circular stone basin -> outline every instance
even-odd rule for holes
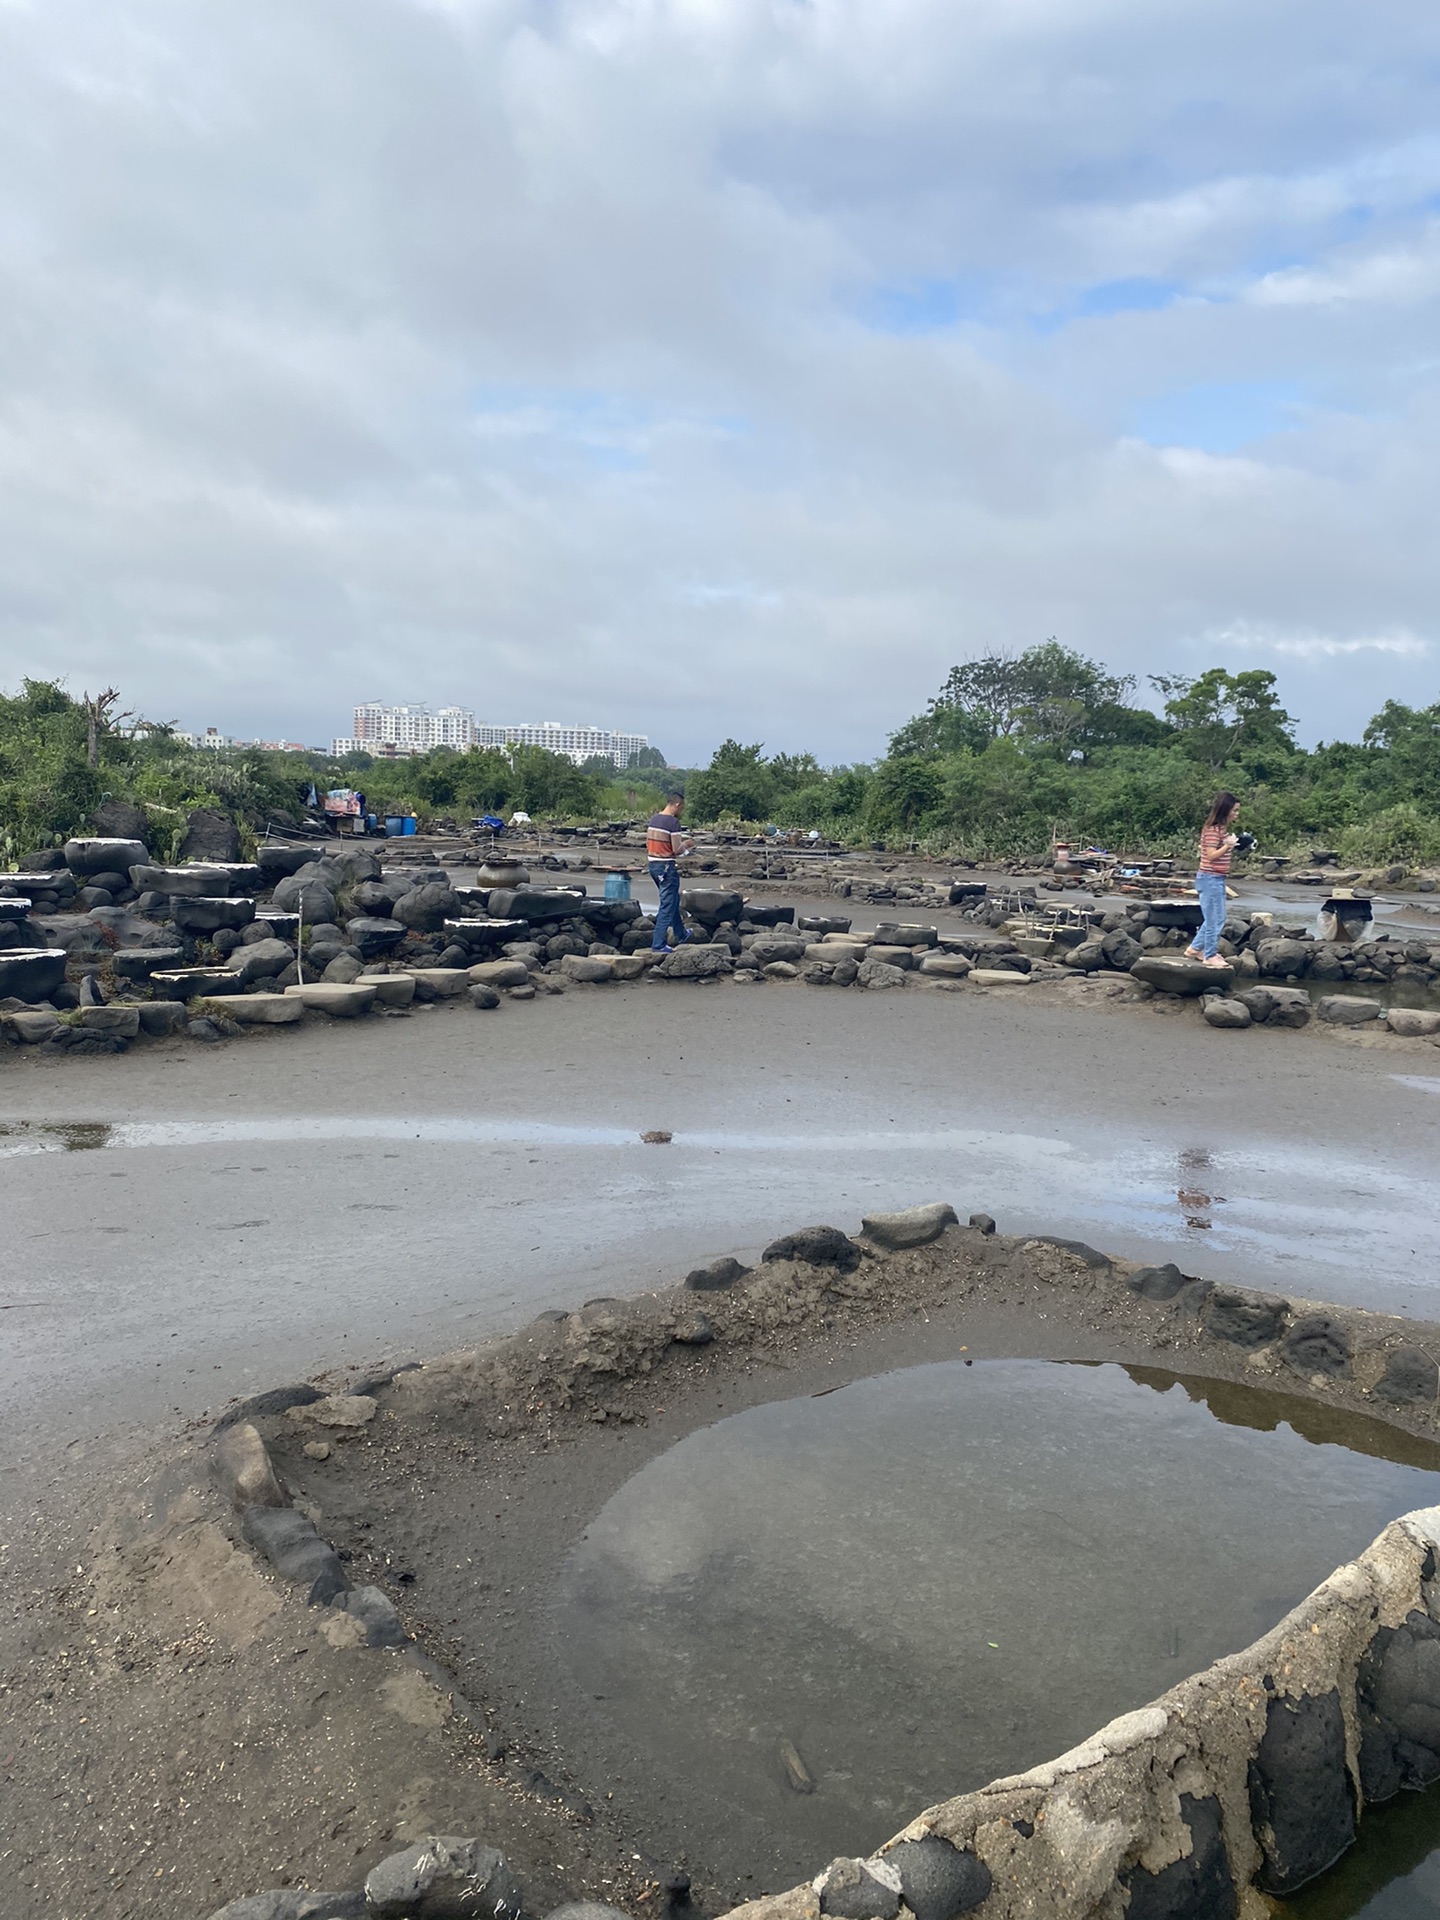
[[[1401,1512],[1440,1501],[1440,1450],[1375,1422],[1274,1393],[1112,1365],[963,1361],[912,1368],[739,1413],[688,1437],[642,1469],[611,1498],[573,1548],[556,1593],[556,1645],[587,1702],[575,1756],[593,1784],[615,1785],[642,1832],[648,1808],[665,1844],[721,1879],[752,1872],[752,1892],[814,1874],[833,1854],[865,1854],[933,1803],[1055,1756],[1220,1656],[1248,1645]]]

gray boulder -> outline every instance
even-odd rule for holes
[[[949,1203],[931,1203],[896,1212],[870,1215],[862,1219],[862,1230],[873,1242],[891,1249],[903,1249],[926,1244],[940,1237],[947,1226],[958,1223],[958,1214]]]
[[[162,1037],[175,1033],[186,1022],[187,1010],[184,1002],[161,999],[142,1004],[137,1009],[141,1031],[151,1037]]]
[[[192,860],[234,862],[240,859],[241,844],[238,825],[230,814],[220,809],[200,808],[191,811],[178,854],[180,861]]]
[[[1106,933],[1101,940],[1101,947],[1106,960],[1112,967],[1122,971],[1129,971],[1142,956],[1142,948],[1139,942],[1122,928],[1115,928]]]
[[[314,845],[299,845],[265,844],[256,849],[256,863],[261,871],[265,885],[274,885],[280,879],[294,874],[317,859],[317,852]]]
[[[491,891],[487,910],[492,917],[500,919],[514,918],[533,924],[574,917],[585,905],[585,896],[577,890],[550,890],[534,888],[496,888]]]
[[[1320,1020],[1325,1023],[1348,1026],[1370,1024],[1382,1016],[1384,1009],[1379,1001],[1349,995],[1331,995],[1321,998],[1315,1007]]]
[[[1391,1032],[1403,1037],[1429,1037],[1440,1032],[1440,1012],[1412,1009],[1392,1008],[1386,1017],[1386,1025]]]
[[[136,839],[93,838],[67,840],[64,850],[65,863],[72,874],[85,877],[106,872],[128,873],[132,866],[147,861],[148,853],[143,841]]]
[[[139,1009],[136,1005],[91,1005],[81,1007],[78,1014],[79,1027],[86,1032],[129,1040],[134,1039],[140,1030]]]
[[[713,928],[725,921],[738,922],[744,911],[744,901],[738,892],[715,889],[686,889],[681,892],[681,911],[706,928]]]
[[[859,1263],[862,1250],[839,1229],[824,1225],[812,1227],[778,1238],[767,1246],[762,1253],[762,1262],[795,1261],[818,1266],[833,1266],[843,1271],[852,1271]]]
[[[336,909],[335,894],[329,879],[315,862],[283,877],[276,884],[273,897],[276,908],[283,912],[301,912],[308,925],[334,921]]]
[[[856,983],[863,988],[870,990],[886,990],[905,987],[907,973],[901,968],[886,961],[870,958],[859,964],[856,975]]]
[[[441,931],[446,920],[459,916],[461,902],[448,885],[433,882],[412,889],[395,900],[392,911],[393,918],[405,928],[416,932],[435,933]]]
[[[137,842],[147,846],[151,836],[150,824],[144,811],[124,801],[111,799],[101,802],[92,816],[92,824],[97,837]]]
[[[1089,939],[1064,952],[1060,962],[1066,967],[1084,973],[1095,972],[1105,965],[1107,957],[1102,942],[1097,939]]]
[[[755,938],[749,950],[751,961],[761,968],[778,963],[797,963],[806,957],[806,942],[798,938],[788,938],[768,933]]]
[[[364,1891],[334,1892],[314,1892],[285,1888],[245,1897],[230,1903],[211,1916],[209,1920],[365,1920],[366,1911]]]
[[[717,1291],[730,1287],[751,1271],[731,1256],[722,1256],[702,1267],[692,1270],[687,1274],[684,1284],[687,1289],[699,1291]]]
[[[699,945],[691,943],[675,949],[652,970],[655,974],[665,979],[701,980],[725,976],[733,972],[734,962],[727,948],[708,944]]]
[[[1180,955],[1147,953],[1130,968],[1131,976],[1161,992],[1182,997],[1198,997],[1202,994],[1228,990],[1233,982],[1233,970],[1229,968],[1213,968],[1200,961],[1189,960]]]
[[[1246,1006],[1255,1022],[1280,1027],[1299,1028],[1308,1024],[1313,1013],[1310,998],[1302,988],[1276,985],[1248,987],[1233,997]]]
[[[1255,950],[1262,976],[1285,976],[1305,972],[1314,951],[1313,944],[1283,937],[1263,940],[1256,945]]]
[[[1202,999],[1202,1013],[1205,1020],[1212,1027],[1223,1029],[1243,1029],[1252,1026],[1252,1016],[1250,1010],[1240,999],[1211,995]]]
[[[420,1843],[389,1856],[368,1874],[365,1885],[366,1913],[374,1920],[483,1920],[517,1920],[521,1910],[521,1892],[502,1855],[475,1839],[452,1836],[430,1836]]]
[[[367,1645],[373,1647],[397,1648],[408,1644],[409,1638],[399,1614],[392,1603],[380,1588],[370,1585],[351,1589],[340,1596],[335,1604],[360,1623],[364,1629]]]
[[[42,1044],[58,1032],[60,1024],[57,1016],[53,1011],[38,1008],[31,1010],[19,1010],[1,1015],[6,1031],[25,1044]]]
[[[45,1001],[66,980],[67,953],[62,949],[0,949],[0,998],[13,998],[27,1002]]]
[[[340,953],[328,962],[323,970],[323,978],[326,982],[350,984],[359,979],[363,970],[360,960],[347,953]]]
[[[879,1862],[898,1873],[904,1902],[916,1920],[952,1920],[981,1906],[992,1892],[992,1873],[983,1861],[969,1850],[958,1848],[935,1834],[903,1842],[887,1850]],[[1157,1910],[1154,1920],[1162,1920]]]
[[[309,1588],[308,1598],[311,1605],[326,1605],[348,1589],[349,1583],[339,1558],[306,1517],[293,1508],[253,1506],[244,1510],[241,1525],[246,1540],[263,1552],[283,1577]]]
[[[899,1872],[886,1862],[837,1857],[816,1880],[820,1913],[838,1920],[897,1920],[901,1903]]]
[[[391,918],[362,915],[348,920],[346,931],[348,944],[356,947],[362,960],[368,961],[381,958],[392,952],[405,938],[406,929],[403,924]]]
[[[237,973],[244,982],[273,978],[295,959],[294,949],[285,942],[273,939],[262,939],[255,942],[241,945],[234,950],[227,961],[228,968]]]

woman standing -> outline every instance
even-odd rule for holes
[[[1226,882],[1238,836],[1232,831],[1240,803],[1233,793],[1221,791],[1216,797],[1202,829],[1200,840],[1200,860],[1196,884],[1203,912],[1202,926],[1186,952],[1188,957],[1203,960],[1207,966],[1224,969],[1229,963],[1218,955],[1218,944],[1226,917]]]

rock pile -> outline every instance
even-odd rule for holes
[[[1403,1037],[1440,1038],[1440,1010],[1392,1008],[1356,990],[1368,985],[1433,989],[1440,980],[1440,945],[1380,937],[1360,948],[1319,941],[1264,914],[1233,914],[1224,931],[1225,968],[1207,969],[1183,956],[1189,932],[1173,905],[1136,903],[1055,938],[1010,937],[1010,916],[1034,904],[1034,892],[990,898],[980,882],[947,882],[932,892],[980,924],[954,937],[920,921],[881,921],[872,932],[853,931],[850,918],[747,901],[741,892],[716,885],[683,893],[687,941],[666,955],[652,954],[653,923],[635,902],[590,897],[576,861],[555,884],[537,885],[518,863],[482,871],[508,884],[463,886],[421,855],[388,868],[364,845],[263,845],[252,862],[208,856],[163,866],[135,838],[74,840],[0,877],[0,1030],[9,1041],[57,1052],[121,1052],[140,1036],[177,1033],[211,1041],[251,1027],[293,1026],[307,1009],[342,1019],[455,997],[482,1011],[543,994],[636,981],[854,987],[864,991],[991,989],[1109,974],[1128,975],[1138,996],[1193,997],[1212,1028],[1299,1027],[1315,1017],[1332,1025],[1377,1024]],[[1313,1003],[1301,980],[1336,985]]]

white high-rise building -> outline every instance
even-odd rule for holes
[[[424,753],[441,746],[462,750],[471,746],[533,745],[570,758],[577,766],[593,756],[607,757],[618,770],[627,769],[631,755],[648,746],[648,736],[588,726],[572,726],[556,722],[512,725],[477,725],[472,709],[451,705],[432,712],[425,703],[399,704],[368,702],[355,706],[352,736],[334,739],[331,750],[335,757],[358,750],[383,758]]]
[[[482,724],[475,728],[475,743],[482,746],[533,745],[567,757],[578,765],[592,757],[607,757],[617,769],[625,770],[632,755],[648,746],[648,736],[624,733],[592,726],[573,726],[555,722],[506,726]]]
[[[344,749],[383,752],[425,753],[439,746],[461,750],[477,742],[473,710],[451,705],[432,713],[425,703],[395,704],[368,702],[354,707],[353,732]]]

